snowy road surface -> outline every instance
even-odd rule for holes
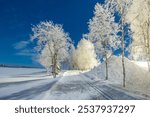
[[[114,86],[111,85],[104,81],[95,81],[88,78],[89,77],[82,74],[81,74],[79,75],[66,76],[54,79],[46,79],[42,80],[28,81],[5,83],[0,83],[0,99],[5,99],[3,100],[10,99],[18,100],[21,99],[46,99],[44,100],[53,99],[61,99],[65,100],[70,99],[84,99],[103,100],[110,100],[121,99],[125,100],[127,99],[131,100],[138,99],[142,99],[122,89],[119,89]]]

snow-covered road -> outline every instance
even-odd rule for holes
[[[131,100],[136,99],[141,99],[143,98],[134,95],[126,91],[127,90],[120,89],[116,87],[111,85],[104,81],[96,81],[92,80],[87,76],[83,74],[81,74],[79,75],[65,76],[60,78],[52,79],[39,80],[31,81],[25,81],[14,83],[1,83],[0,86],[0,99],[5,99],[3,100],[10,99],[46,99],[44,100],[54,99],[69,100],[67,99],[74,100],[79,99],[84,100],[82,99],[105,100],[110,100],[121,99],[125,100],[127,99]]]
[[[10,92],[7,92],[8,94],[4,96],[2,95],[0,95],[0,99],[8,100],[12,100],[15,99],[13,100],[26,99],[33,99],[37,96],[43,92],[44,92],[50,89],[53,85],[54,84],[55,84],[57,80],[50,82],[46,81],[48,82],[43,84],[41,81],[41,84],[34,86],[26,87],[22,87],[21,90],[16,91],[12,93],[11,92],[11,90],[11,89],[7,90],[10,91]],[[29,82],[12,83],[10,83],[4,86],[3,84],[2,88],[3,86],[3,90],[6,86],[11,88],[12,86],[16,84],[16,86],[18,83],[18,86],[15,87],[18,88],[19,88],[20,85],[26,86],[24,85],[29,85],[29,83],[30,82],[31,84],[31,82],[35,84],[38,82],[36,81],[29,81]],[[0,90],[1,92],[1,88]]]
[[[62,78],[56,83],[54,87],[52,87],[48,93],[46,98],[45,99],[81,99],[86,99],[103,100],[118,100],[116,99],[125,100],[130,100],[141,99],[141,97],[139,97],[123,89],[119,89],[116,87],[111,85],[104,81],[94,81],[90,79],[86,76],[83,73],[81,76],[81,73],[79,77],[79,75],[75,76],[71,76]]]

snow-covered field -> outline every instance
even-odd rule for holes
[[[26,75],[33,74],[45,71],[44,69],[32,68],[12,68],[4,67],[0,67],[0,78],[11,77],[13,78],[14,77],[21,75]]]
[[[33,80],[43,79],[42,75],[43,77],[43,75],[45,76],[45,71],[44,69],[32,68],[12,68],[4,67],[0,67],[0,83],[3,83],[16,82],[24,81]],[[49,78],[49,76],[45,77],[44,78]]]
[[[122,71],[121,58],[113,56],[109,60],[109,80],[105,82],[105,63],[102,64],[90,71],[79,71],[75,70],[69,71],[62,71],[58,77],[54,79],[52,77],[47,75],[44,69],[21,68],[0,68],[0,99],[46,99],[44,100],[53,99],[130,99],[150,99],[150,73],[145,68],[141,67],[134,62],[127,59],[125,59],[126,69],[126,88],[122,88]]]

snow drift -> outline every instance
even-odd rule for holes
[[[150,73],[148,71],[137,65],[135,61],[130,61],[129,59],[125,58],[126,76],[126,88],[131,90],[134,91],[140,91],[142,93],[150,95]],[[109,75],[108,77],[109,81],[116,84],[120,86],[122,85],[123,74],[122,73],[122,61],[121,57],[113,56],[108,60],[108,71]],[[102,64],[90,71],[91,72],[86,73],[88,76],[94,79],[105,79],[105,63],[102,63]]]

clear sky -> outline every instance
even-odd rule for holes
[[[87,23],[92,16],[93,16],[93,12],[94,6],[97,2],[102,2],[105,0],[0,0],[0,64],[15,64],[20,65],[37,66],[38,64],[34,62],[33,61],[31,56],[25,56],[22,54],[18,54],[18,50],[15,49],[16,43],[20,42],[21,41],[28,41],[30,38],[30,34],[32,34],[31,29],[32,25],[36,25],[37,24],[41,21],[51,20],[55,23],[62,24],[65,31],[69,32],[70,36],[75,43],[76,44],[81,38],[83,33],[87,33],[88,31],[87,27]]]

